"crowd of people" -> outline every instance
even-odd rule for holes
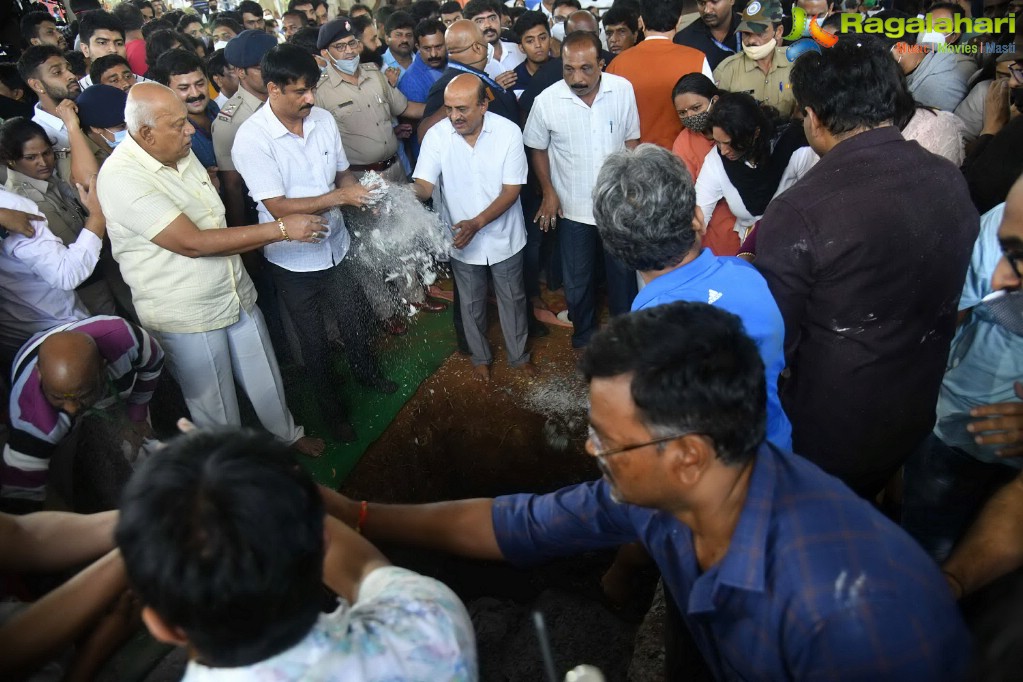
[[[602,582],[609,597],[629,597],[639,566],[657,565],[665,589],[665,679],[1011,679],[1019,671],[1018,601],[1010,601],[997,645],[988,650],[958,604],[1000,583],[1017,599],[1023,552],[1023,29],[1014,23],[1022,1],[780,0],[617,0],[609,7],[585,7],[577,0],[405,0],[372,6],[320,0],[272,2],[125,0],[112,7],[82,1],[26,8],[16,60],[0,64],[0,363],[9,399],[0,480],[0,570],[26,573],[87,568],[34,603],[9,601],[0,612],[0,678],[55,674],[87,680],[141,619],[155,639],[188,648],[186,679],[473,680],[479,675],[472,624],[456,594],[436,580],[390,565],[370,541],[400,543],[522,565],[598,549],[619,551]],[[488,296],[495,298],[507,366],[529,378],[545,370],[529,354],[558,288],[589,398],[586,445],[603,477],[558,491],[420,505],[384,505],[318,487],[298,463],[327,447],[293,418],[280,367],[300,364],[335,442],[359,438],[335,356],[342,355],[355,381],[383,395],[400,389],[378,362],[378,335],[407,333],[409,316],[445,311],[414,267],[383,273],[369,259],[381,195],[405,189],[434,211],[448,234],[454,339],[479,383],[491,382],[495,355],[488,341]],[[50,464],[88,414],[103,413],[128,468],[118,512],[55,512]],[[149,406],[167,383],[177,384],[188,412],[178,435],[154,433]],[[883,20],[884,33],[841,31],[849,14]],[[241,429],[240,386],[265,432]],[[901,30],[917,15],[943,20],[921,34]],[[807,48],[792,18],[805,16],[816,44]],[[323,585],[336,597],[324,613]]]

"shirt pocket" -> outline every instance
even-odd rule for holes
[[[358,101],[354,100],[350,100],[338,104],[333,107],[332,112],[339,124],[344,125],[348,125],[352,124],[352,118],[364,112]]]

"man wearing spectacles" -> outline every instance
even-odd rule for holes
[[[1012,50],[999,57],[996,63],[995,80],[980,82],[955,112],[966,121],[968,131],[979,132],[962,165],[962,172],[968,183],[972,199],[980,212],[986,212],[1002,202],[1023,170],[1023,118],[1019,115],[1023,110],[1023,37],[1012,46]]]
[[[1023,408],[1016,391],[1016,383],[1023,374],[1023,194],[1023,180],[1016,181],[1005,202],[984,214],[959,305],[961,322],[953,340],[937,404],[937,423],[931,436],[906,463],[903,525],[936,560],[942,562],[988,498],[1018,475],[1023,466]]]
[[[464,18],[473,21],[479,28],[489,48],[490,55],[484,70],[506,88],[514,86],[514,75],[507,75],[527,59],[525,54],[517,44],[501,40],[501,6],[494,0],[471,0],[464,6],[463,13]]]
[[[686,627],[715,679],[960,679],[969,662],[970,638],[937,567],[907,535],[838,481],[808,461],[765,442],[766,396],[763,362],[737,317],[704,303],[677,302],[612,319],[585,350],[579,366],[589,384],[591,434],[586,446],[604,477],[545,495],[526,494],[425,505],[367,505],[331,495],[327,510],[377,540],[417,544],[474,557],[526,565],[639,540],[656,561]]]

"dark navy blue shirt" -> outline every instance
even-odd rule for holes
[[[497,541],[505,558],[520,565],[640,541],[655,560],[703,657],[717,680],[960,680],[970,662],[970,636],[938,567],[908,535],[841,483],[808,461],[764,443],[756,453],[747,496],[727,552],[721,560],[702,573],[698,565],[690,529],[669,512],[614,502],[607,481],[580,484],[546,495],[516,494],[495,499],[492,518]]]
[[[784,450],[791,450],[792,427],[782,407],[777,388],[778,377],[784,368],[784,321],[765,280],[753,266],[737,257],[717,257],[706,247],[694,261],[658,277],[645,286],[635,298],[632,307],[633,311],[680,301],[698,302],[712,304],[738,316],[742,321],[747,334],[756,342],[765,367],[767,390],[767,439]]]
[[[191,139],[191,148],[197,158],[204,167],[209,167],[217,165],[215,152],[211,135],[202,129],[200,126],[193,123],[195,131]],[[219,107],[214,101],[210,100],[207,105],[204,114],[210,123],[216,118],[219,112]]]
[[[713,36],[708,26],[699,18],[674,35],[673,42],[677,44],[694,48],[704,53],[712,70],[716,68],[723,60],[742,51],[741,36],[737,29],[741,19],[741,14],[733,13],[728,32],[721,43]]]

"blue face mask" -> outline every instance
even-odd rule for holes
[[[123,142],[127,134],[127,130],[116,131],[112,131],[108,129],[103,129],[107,132],[112,134],[114,138],[113,141],[107,140],[105,137],[103,138],[109,147],[114,148],[122,142]]]
[[[337,59],[332,57],[332,61],[335,67],[339,69],[343,73],[347,75],[354,75],[358,69],[360,62],[360,55],[356,55],[354,58],[348,59]]]

